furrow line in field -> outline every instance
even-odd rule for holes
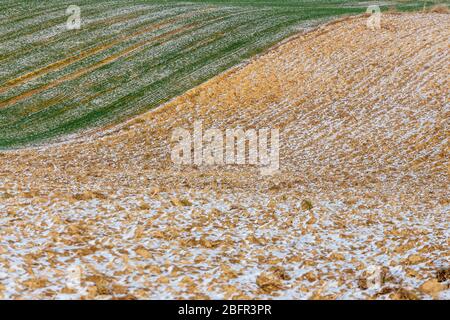
[[[0,30],[9,25],[9,24],[13,24],[17,26],[17,22],[25,22],[31,19],[42,16],[44,14],[53,13],[58,11],[66,9],[68,5],[56,4],[53,6],[46,5],[42,7],[34,7],[32,12],[23,7],[23,4],[18,4],[15,6],[21,6],[20,11],[21,12],[14,16],[6,16],[5,19],[0,22]],[[25,10],[28,14],[23,14]],[[0,31],[0,35],[3,33]],[[27,25],[23,26],[26,27]]]
[[[65,51],[73,51],[77,52],[74,56],[81,54],[85,51],[92,50],[106,44],[107,45],[111,40],[126,39],[129,35],[131,40],[134,37],[133,34],[141,30],[149,29],[149,24],[159,23],[165,19],[176,18],[177,15],[184,13],[186,10],[176,10],[170,9],[166,11],[162,10],[163,15],[157,13],[154,17],[152,14],[147,22],[147,16],[143,19],[139,19],[133,23],[129,23],[120,26],[124,30],[115,30],[104,36],[92,38],[92,34],[83,28],[82,33],[77,33],[77,37],[73,38],[68,34],[62,39],[63,41],[54,42],[54,48],[50,49],[56,53],[55,60],[64,60],[68,57],[63,55]],[[34,50],[23,63],[25,66],[18,70],[12,69],[9,73],[9,77],[19,78],[24,75],[19,74],[28,70],[29,61],[31,61],[34,68],[41,69],[47,68],[48,66],[58,62],[59,61],[53,62],[50,60],[45,66],[45,62],[52,58],[41,54],[45,49],[49,49],[47,45],[41,50]],[[70,44],[76,40],[81,41],[84,45]],[[2,77],[8,77],[8,73],[3,72],[4,76]],[[65,40],[69,41],[69,45],[65,45]],[[84,38],[89,34],[91,38]],[[26,54],[26,52],[20,52],[19,54]],[[37,70],[34,70],[27,73],[35,72]],[[26,50],[33,50],[33,48],[29,48]],[[14,57],[7,57],[10,60]],[[19,62],[22,58],[18,58]],[[121,34],[116,34],[121,31]]]
[[[0,41],[4,43],[9,40],[16,41],[26,38],[30,38],[35,33],[42,32],[58,25],[63,25],[67,22],[68,16],[65,9],[67,7],[51,11],[51,13],[44,12],[41,14],[37,14],[35,19],[33,19],[28,23],[11,23],[11,30],[0,36]],[[83,12],[83,17],[88,17],[92,15],[97,15],[108,11],[112,11],[116,8],[120,7],[120,3],[117,3],[106,10],[98,4],[85,6]]]
[[[5,85],[0,88],[0,94],[26,82],[63,68],[76,62],[99,53],[107,50],[122,42],[126,41],[152,31],[160,29],[173,23],[181,20],[181,19],[189,17],[193,13],[189,13],[184,16],[182,15],[165,21],[136,31],[130,35],[124,36],[109,43],[98,46],[82,52],[81,53],[64,59],[53,63],[42,68],[29,73],[17,78],[8,81]],[[137,46],[143,46],[146,42],[150,43],[158,38],[150,41],[143,41]],[[0,102],[0,108],[4,105]],[[134,50],[137,48],[130,47]]]
[[[192,23],[190,25],[175,29],[175,30],[165,33],[150,40],[145,40],[138,43],[130,47],[99,62],[94,65],[71,74],[63,77],[57,80],[45,85],[40,87],[23,93],[19,95],[1,102],[0,105],[0,109],[4,108],[24,99],[28,98],[37,93],[47,90],[56,86],[66,81],[72,80],[80,76],[95,70],[101,67],[111,63],[123,57],[133,53],[153,42],[164,39],[186,30],[193,29],[198,23]],[[57,69],[58,65],[54,68]]]
[[[81,29],[77,30],[67,30],[65,23],[55,25],[45,30],[51,34],[32,39],[28,42],[21,43],[20,39],[13,39],[14,42],[19,41],[15,46],[8,46],[8,42],[4,46],[9,48],[9,52],[2,54],[4,60],[7,58],[21,57],[19,54],[25,54],[37,48],[44,48],[49,49],[48,47],[53,44],[59,44],[60,41],[67,40],[77,41],[82,36],[91,33],[96,30],[103,28],[107,31],[111,32],[116,30],[107,30],[117,24],[132,20],[136,18],[143,17],[150,13],[154,12],[153,10],[158,9],[157,13],[163,6],[148,6],[145,8],[141,8],[140,6],[134,10],[131,8],[124,9],[110,8],[104,11],[93,12],[90,16],[83,15]],[[166,7],[173,9],[178,7],[168,6]],[[58,32],[51,33],[52,28]],[[41,35],[43,30],[40,30]],[[32,34],[25,36],[28,37]]]

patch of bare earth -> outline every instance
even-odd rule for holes
[[[383,15],[381,30],[369,31],[364,17],[344,20],[296,37],[242,66],[217,77],[183,95],[166,105],[146,114],[104,137],[42,148],[0,153],[0,298],[180,298],[421,299],[449,299],[449,269],[448,133],[449,105],[448,81],[450,21],[445,13]],[[203,120],[204,128],[279,128],[281,135],[281,172],[271,177],[260,176],[258,168],[250,166],[204,167],[174,167],[170,158],[170,140],[174,127],[192,128],[194,120]]]

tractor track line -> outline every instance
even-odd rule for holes
[[[193,23],[186,26],[183,26],[174,30],[165,33],[149,40],[144,40],[132,46],[125,49],[120,52],[102,60],[94,65],[65,76],[43,86],[25,92],[19,95],[6,100],[0,103],[0,109],[7,107],[32,96],[36,94],[52,88],[60,84],[77,78],[87,73],[95,70],[101,67],[111,63],[119,59],[137,51],[142,48],[151,43],[168,37],[174,35],[183,31],[193,29],[199,23]]]
[[[43,76],[51,72],[57,71],[72,64],[99,53],[107,50],[120,43],[132,39],[145,33],[158,30],[175,22],[180,21],[183,17],[178,16],[165,21],[137,31],[130,35],[125,36],[115,40],[105,45],[98,46],[87,50],[73,56],[66,58],[43,67],[16,78],[8,81],[4,86],[0,88],[0,94],[20,85],[22,85],[32,80]],[[192,16],[194,14],[190,13],[182,15]],[[3,103],[0,103],[0,108],[2,107]]]

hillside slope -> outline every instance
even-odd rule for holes
[[[0,266],[18,275],[4,284],[3,295],[7,297],[59,296],[66,293],[71,297],[100,295],[137,298],[192,297],[228,298],[237,297],[330,298],[449,298],[448,282],[433,280],[440,269],[449,267],[448,136],[449,102],[448,82],[450,21],[447,14],[397,14],[383,16],[381,31],[368,30],[365,17],[341,20],[295,37],[248,63],[223,74],[125,125],[86,139],[43,148],[0,153],[1,224],[7,226],[0,231],[1,248],[9,258],[0,260]],[[173,130],[178,127],[192,129],[193,121],[202,119],[204,128],[279,128],[281,135],[281,172],[273,177],[262,177],[257,168],[249,166],[208,167],[175,167],[170,158],[170,141]],[[75,291],[65,288],[65,272],[70,265],[83,265],[83,290]],[[386,276],[380,287],[368,287],[363,284],[370,266],[381,267]],[[39,270],[32,266],[37,260],[48,268]]]

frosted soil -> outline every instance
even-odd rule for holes
[[[101,129],[94,135],[63,144],[0,153],[0,297],[6,299],[140,299],[187,298],[236,299],[450,299],[448,156],[449,87],[448,82],[450,21],[447,14],[383,14],[382,29],[374,31],[367,29],[365,17],[343,19],[292,38],[262,55],[207,82],[155,110],[118,127]],[[257,166],[175,166],[170,159],[171,135],[175,127],[191,129],[194,120],[202,119],[204,127],[225,128],[279,128],[281,135],[280,173],[269,177],[260,176]]]

